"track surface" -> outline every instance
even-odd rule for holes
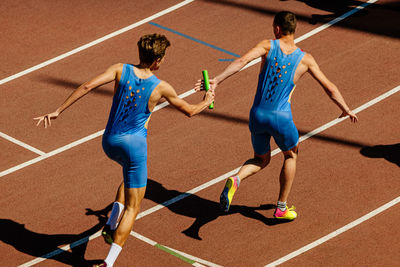
[[[89,265],[106,256],[109,248],[97,234],[104,224],[108,206],[113,200],[116,189],[121,180],[121,169],[102,152],[100,136],[56,153],[58,149],[104,129],[112,98],[112,85],[104,86],[78,102],[55,121],[50,129],[35,128],[32,118],[54,109],[80,84],[117,62],[137,63],[136,42],[142,34],[157,32],[166,34],[172,44],[164,64],[156,75],[172,84],[180,94],[188,91],[200,77],[202,69],[208,69],[211,76],[224,69],[235,56],[182,36],[177,32],[241,56],[261,39],[273,38],[271,26],[274,13],[281,10],[291,10],[298,15],[297,38],[365,2],[352,0],[342,8],[316,4],[312,1],[230,1],[196,0],[151,21],[176,33],[146,23],[59,61],[15,79],[0,84],[0,132],[42,151],[43,159],[23,165],[41,155],[0,137],[1,159],[0,266],[16,266],[27,263],[80,239],[94,235],[89,242],[40,262],[39,266]],[[194,262],[227,266],[263,266],[281,258],[331,233],[394,200],[392,207],[313,248],[284,262],[282,266],[396,266],[400,258],[400,244],[395,237],[400,235],[399,218],[400,159],[399,112],[400,96],[398,92],[359,112],[359,124],[353,125],[346,119],[301,143],[296,177],[289,201],[297,206],[299,218],[291,223],[277,224],[272,215],[278,191],[278,177],[282,162],[282,155],[274,156],[269,166],[242,184],[227,215],[218,212],[218,198],[224,182],[212,184],[181,200],[149,213],[142,213],[134,226],[134,231],[155,242],[199,258]],[[189,119],[168,107],[153,113],[149,134],[149,183],[141,211],[146,211],[239,167],[252,153],[247,121],[256,86],[259,64],[246,69],[223,83],[218,89],[215,109]],[[1,54],[0,80],[72,50],[175,5],[180,1],[121,1],[117,6],[108,1],[69,1],[65,3],[50,1],[3,1],[0,8]],[[339,88],[350,106],[356,108],[399,86],[399,4],[395,1],[384,0],[374,3],[334,25],[298,43],[303,50],[312,53],[325,73]],[[292,103],[295,122],[302,135],[335,119],[339,113],[320,87],[309,75],[297,84]],[[115,266],[185,266],[193,262],[173,255],[131,236],[117,261]],[[201,93],[185,98],[192,103],[201,100]],[[99,212],[85,214],[87,209]]]

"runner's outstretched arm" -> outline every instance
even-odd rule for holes
[[[204,100],[196,104],[190,104],[184,100],[179,97],[173,87],[163,80],[159,85],[162,97],[165,97],[168,102],[177,109],[181,112],[185,114],[186,116],[191,117],[199,113],[211,104],[214,100],[214,89],[210,89],[204,96]]]
[[[234,61],[223,71],[214,78],[210,80],[210,88],[215,89],[224,80],[238,72],[251,61],[267,54],[268,54],[271,45],[269,40],[264,40],[259,43],[253,48],[248,51],[245,55],[239,58]],[[195,86],[195,91],[203,90],[203,86],[200,80]]]
[[[334,84],[323,74],[314,58],[313,59],[312,55],[307,53],[304,57],[304,62],[308,67],[308,71],[314,78],[314,79],[318,81],[332,101],[342,110],[342,114],[338,117],[340,118],[345,116],[349,116],[350,120],[354,123],[358,121],[358,117],[352,112],[346,103],[342,95],[338,89],[335,84]]]
[[[122,73],[123,64],[115,64],[107,69],[105,72],[99,75],[87,82],[86,82],[77,88],[65,101],[57,110],[51,113],[34,118],[34,120],[38,120],[37,127],[43,120],[44,124],[44,127],[51,126],[51,119],[55,119],[66,109],[79,99],[88,93],[92,90],[100,86],[116,80],[118,73]]]

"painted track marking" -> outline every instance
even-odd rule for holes
[[[175,5],[161,11],[140,21],[139,21],[121,29],[113,32],[107,35],[97,39],[87,44],[81,46],[63,54],[58,56],[39,64],[20,72],[6,78],[0,80],[0,85],[4,84],[15,79],[47,66],[70,56],[89,48],[105,41],[128,31],[133,29],[162,16],[169,13],[174,11],[196,0],[185,0]]]
[[[171,199],[146,210],[138,214],[137,219],[138,220],[157,211],[175,203],[183,199],[226,179],[231,176],[237,173],[240,167],[226,173],[203,184]],[[55,256],[61,253],[79,245],[89,241],[100,236],[101,231],[100,231],[88,237],[85,237],[71,244],[58,249],[45,255],[30,261],[20,266],[26,267],[27,266],[31,266],[47,259]],[[400,91],[400,85],[396,87],[368,102],[353,110],[356,114],[367,108],[383,100]],[[302,142],[315,135],[345,120],[347,118],[340,118],[327,123],[304,135],[300,138],[299,142]],[[280,152],[280,149],[276,149],[271,152],[271,156],[274,156]]]
[[[153,22],[149,22],[149,24],[167,31],[171,32],[175,34],[183,37],[193,41],[204,45],[214,49],[225,53],[238,58],[241,56],[239,55],[224,49],[211,44],[198,39],[185,34],[172,29]]]
[[[46,153],[25,143],[12,137],[7,135],[7,134],[0,132],[0,137],[1,137],[9,141],[33,152],[37,154],[42,155],[46,154]]]
[[[137,233],[138,232],[131,231],[131,235],[140,240],[173,255],[174,256],[179,258],[195,266],[204,266],[204,265],[214,267],[223,267],[221,266],[210,262],[177,250],[160,244],[152,240]]]

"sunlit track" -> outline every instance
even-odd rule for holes
[[[70,51],[39,64],[20,72],[10,76],[1,80],[0,81],[0,85],[1,85],[35,71],[54,63],[66,58],[77,53],[87,49],[103,42],[124,33],[140,26],[151,21],[164,15],[172,12],[186,5],[191,3],[196,0],[186,0],[159,12],[140,21],[134,23],[128,26],[97,39],[87,44],[81,46]]]

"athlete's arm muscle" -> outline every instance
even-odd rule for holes
[[[105,72],[86,82],[77,88],[65,101],[57,110],[51,113],[35,118],[33,119],[38,120],[37,126],[43,121],[46,129],[47,125],[51,126],[51,119],[55,119],[66,109],[79,99],[88,93],[92,90],[100,86],[116,80],[119,81],[123,68],[123,64],[115,64],[108,68]]]
[[[166,98],[167,101],[178,110],[184,114],[189,117],[193,116],[199,113],[212,103],[214,99],[214,94],[213,90],[209,90],[206,94],[203,100],[197,104],[194,105],[187,102],[179,97],[173,87],[163,80],[158,86],[162,97]]]
[[[305,54],[303,63],[308,67],[308,72],[312,75],[314,79],[318,81],[332,101],[341,109],[343,113],[340,117],[344,116],[349,115],[352,122],[356,122],[358,119],[356,115],[351,111],[337,87],[328,79],[320,69],[317,63],[311,54]]]
[[[265,55],[269,52],[271,46],[270,41],[271,40],[263,40],[250,50],[243,56],[233,62],[221,73],[214,78],[211,82],[213,84],[217,85],[226,79],[239,71],[250,62],[253,60]]]

